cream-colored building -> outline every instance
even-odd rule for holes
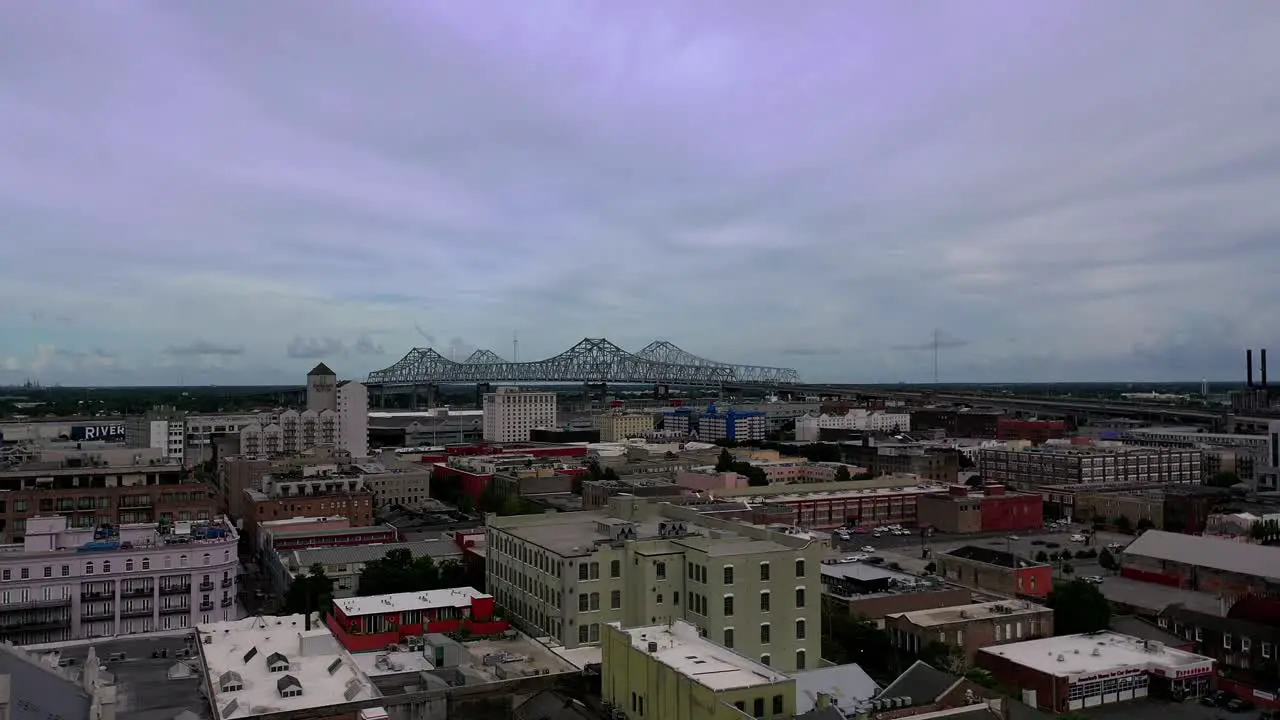
[[[483,439],[488,442],[507,443],[529,441],[531,429],[550,428],[556,425],[557,402],[555,392],[526,392],[513,388],[498,388],[495,392],[485,394],[483,398]]]
[[[828,545],[824,542],[700,515],[694,509],[621,496],[609,499],[609,510],[488,518],[487,587],[512,620],[532,634],[550,636],[569,648],[601,642],[604,627],[611,622],[633,627],[685,620],[695,625],[705,638],[759,662],[787,672],[817,666],[820,660],[820,562]]]
[[[593,426],[600,431],[600,442],[621,442],[627,439],[641,435],[654,429],[654,415],[650,413],[626,412],[619,413],[608,413],[592,417]]]
[[[602,654],[602,698],[630,718],[660,718],[664,720],[739,720],[746,717],[778,720],[793,718],[796,707],[796,682],[793,678],[717,645],[702,637],[696,625],[683,621],[625,629],[618,623],[605,624]]]

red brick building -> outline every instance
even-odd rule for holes
[[[1068,430],[1066,422],[1061,420],[1019,420],[1003,418],[997,421],[996,431],[997,439],[1002,440],[1022,440],[1029,441],[1035,444],[1041,444],[1050,439],[1058,439],[1066,437]]]
[[[507,622],[495,616],[494,597],[468,587],[350,598],[334,600],[334,612],[325,621],[345,648],[352,653],[381,650],[410,636],[465,631],[475,635],[494,635],[510,629]]]
[[[947,494],[922,496],[918,501],[917,515],[918,523],[946,533],[1011,532],[1043,528],[1043,500],[1040,495],[1007,491],[1003,485],[988,484],[980,489],[959,485],[950,486]]]
[[[968,587],[992,591],[1003,595],[1040,598],[1045,597],[1052,591],[1053,567],[1047,564],[1035,562],[1009,553],[982,546],[969,545],[935,555],[936,574],[945,580]]]
[[[1130,579],[1173,587],[1200,591],[1222,596],[1238,596],[1250,593],[1271,594],[1280,593],[1280,563],[1276,562],[1276,548],[1213,537],[1196,536],[1149,529],[1125,548],[1121,561],[1121,575]]]

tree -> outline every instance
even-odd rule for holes
[[[1230,471],[1221,471],[1216,473],[1205,481],[1205,484],[1214,487],[1227,488],[1232,487],[1240,482],[1238,475],[1234,472]]]
[[[291,583],[283,598],[284,612],[290,614],[309,614],[317,611],[323,616],[328,615],[332,601],[334,580],[327,576],[322,565],[313,564],[306,575],[295,577]]]
[[[1120,515],[1113,518],[1113,524],[1119,532],[1126,533],[1126,534],[1131,533],[1132,529],[1131,522],[1127,516],[1123,515]]]
[[[1070,562],[1066,562],[1064,561],[1061,567],[1061,572],[1065,575],[1070,575],[1074,573],[1074,568]]]
[[[1148,518],[1141,518],[1136,525],[1136,532],[1140,534],[1154,528],[1154,522]]]
[[[973,475],[966,480],[965,483],[968,487],[972,487],[976,488],[984,486],[985,482],[981,475]]]
[[[931,574],[936,573],[937,568],[936,563],[931,561],[925,565],[923,569],[926,574]]]
[[[1254,523],[1250,528],[1249,534],[1252,539],[1264,544],[1274,544],[1280,541],[1280,523],[1276,520],[1262,520]]]
[[[824,613],[820,615],[823,619],[822,657],[837,664],[858,663],[869,675],[878,676],[889,674],[892,670],[893,647],[889,635],[869,620],[851,617],[844,613]]]
[[[964,675],[964,677],[975,684],[985,688],[992,689],[996,687],[997,683],[995,679],[988,670],[980,668],[970,668]]]
[[[1093,632],[1106,629],[1109,625],[1111,610],[1109,603],[1096,586],[1083,580],[1077,579],[1071,581],[1057,584],[1049,596],[1046,605],[1054,610],[1054,627],[1056,635],[1066,635]]]
[[[435,562],[428,556],[413,557],[411,551],[405,548],[397,548],[387,552],[384,557],[368,562],[360,574],[357,595],[364,596],[403,592],[413,592],[460,587],[468,584],[467,574],[464,565],[455,561]]]
[[[852,479],[847,465],[841,465],[836,471],[834,478],[834,482],[848,482]]]
[[[935,640],[930,642],[918,652],[916,658],[937,669],[953,674],[962,672],[965,664],[964,655],[959,649],[940,641]]]
[[[1098,558],[1098,563],[1104,570],[1113,571],[1117,570],[1119,568],[1119,564],[1112,553],[1107,549],[1103,549]]]
[[[1049,556],[1043,549],[1036,554],[1034,558],[1036,562],[1045,563],[1051,562]]]
[[[717,472],[728,472],[732,470],[736,460],[727,448],[723,448],[720,453],[715,468]]]

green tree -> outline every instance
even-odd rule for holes
[[[882,677],[892,672],[893,647],[889,635],[869,620],[851,617],[844,613],[822,613],[823,628],[822,645],[822,657],[837,664],[857,663],[869,674]]]
[[[1132,532],[1132,524],[1128,517],[1124,515],[1118,515],[1112,519],[1113,524],[1119,532],[1125,533],[1127,534]]]
[[[387,552],[384,557],[368,562],[360,574],[357,595],[364,596],[454,588],[467,585],[468,581],[465,567],[456,561],[434,562],[430,557],[425,555],[415,558],[407,548],[397,548]]]
[[[940,641],[935,640],[930,642],[918,652],[915,658],[937,669],[950,673],[962,672],[965,663],[963,654],[959,649]]]
[[[1105,570],[1114,571],[1119,569],[1119,563],[1109,549],[1103,549],[1099,555],[1098,558],[1099,565]]]
[[[1051,562],[1049,556],[1043,549],[1036,554],[1034,558],[1036,562],[1045,563]]]
[[[972,668],[964,673],[964,677],[975,684],[985,688],[992,689],[996,688],[997,682],[990,672],[981,668]]]
[[[1065,575],[1070,575],[1074,573],[1074,567],[1068,562],[1064,561],[1061,567],[1061,572]]]
[[[723,448],[720,453],[715,468],[717,472],[727,472],[732,471],[736,461],[728,448]]]
[[[1221,471],[1213,475],[1206,480],[1204,484],[1214,487],[1227,488],[1232,487],[1240,482],[1238,475],[1234,472],[1230,471]]]
[[[322,616],[328,616],[332,602],[334,580],[327,576],[321,564],[313,564],[306,575],[296,577],[290,584],[283,599],[283,611],[289,614],[307,614],[318,611]]]
[[[1136,525],[1136,532],[1140,534],[1154,528],[1154,522],[1148,518],[1141,518]]]
[[[841,465],[837,470],[834,477],[834,482],[847,482],[851,480],[851,476],[847,465]]]
[[[1106,629],[1109,625],[1111,610],[1109,603],[1096,586],[1083,580],[1077,579],[1056,585],[1047,600],[1047,606],[1053,609],[1055,635],[1066,635],[1093,632]]]

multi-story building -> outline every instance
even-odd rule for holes
[[[206,484],[192,481],[186,470],[178,464],[112,465],[85,466],[77,463],[62,462],[59,467],[0,471],[0,535],[5,543],[21,543],[29,520],[42,515],[65,515],[71,528],[84,528],[135,523],[209,520],[214,516],[217,504]]]
[[[922,526],[928,526],[947,533],[1008,532],[1043,528],[1043,500],[1039,494],[1006,492],[1004,485],[988,484],[980,489],[959,485],[950,486],[948,493],[921,496],[917,502],[917,521]]]
[[[959,471],[959,452],[949,448],[934,448],[922,443],[902,442],[873,442],[865,438],[861,444],[841,443],[840,448],[844,462],[866,468],[875,476],[898,474],[913,474],[930,481],[950,484],[958,481]]]
[[[984,479],[1024,490],[1036,489],[1046,485],[1115,483],[1199,483],[1201,479],[1201,451],[1193,449],[1119,447],[1113,448],[1053,445],[1043,445],[1038,447],[1018,450],[986,449],[979,450],[979,467]]]
[[[171,409],[158,408],[145,415],[126,418],[124,422],[126,446],[137,448],[150,448],[160,450],[163,457],[182,458],[184,449],[185,425],[183,414]]]
[[[654,417],[653,413],[635,412],[610,412],[592,418],[593,426],[600,431],[600,442],[619,442],[637,436],[654,429]]]
[[[628,627],[687,620],[714,643],[787,672],[817,665],[820,655],[821,559],[824,545],[815,540],[702,516],[694,509],[664,504],[651,505],[637,499],[612,498],[610,514],[596,511],[491,518],[487,530],[487,586],[516,624],[539,636],[550,636],[569,648],[601,642],[604,625],[619,622]]]
[[[923,408],[911,411],[911,429],[918,432],[940,430],[950,437],[992,439],[998,436],[998,422],[1002,415],[998,412],[987,410],[940,408]]]
[[[143,523],[83,528],[70,527],[66,516],[32,517],[20,548],[0,555],[0,638],[24,645],[184,628],[212,619],[240,617],[235,601],[238,564],[236,529],[224,520],[162,524]]]
[[[438,633],[453,633],[463,630],[475,635],[490,635],[505,632],[509,627],[508,623],[495,615],[495,600],[493,596],[468,587],[453,588],[335,599],[333,603],[334,612],[326,619],[329,627],[344,647],[353,652],[365,652],[384,649],[389,645],[403,642],[407,637]]]
[[[303,517],[321,517],[339,515],[346,518],[352,527],[367,527],[373,524],[373,495],[365,488],[362,476],[352,475],[307,477],[295,474],[264,477],[262,490],[245,490],[245,514],[243,520],[244,532],[249,536],[251,548],[259,546],[259,527],[265,521]]]
[[[1067,423],[1062,420],[1022,420],[1007,418],[1002,418],[997,421],[997,439],[1002,441],[1023,440],[1037,444],[1041,444],[1051,439],[1059,439],[1065,437],[1068,431]]]
[[[851,559],[827,559],[821,566],[824,610],[829,614],[864,618],[879,622],[888,615],[972,603],[972,590],[944,583],[935,576],[922,577]]]
[[[1002,600],[992,602],[968,604],[892,614],[885,617],[885,628],[889,633],[894,647],[908,655],[917,655],[933,642],[942,642],[961,653],[966,664],[971,664],[980,648],[1053,635],[1053,609],[1024,600]]]
[[[391,459],[376,463],[361,463],[354,468],[362,474],[365,486],[373,494],[376,507],[386,508],[399,507],[415,510],[421,509],[430,502],[430,481],[432,473],[431,466],[418,463],[402,463]]]
[[[1260,492],[1274,492],[1280,489],[1280,420],[1276,420],[1269,423],[1267,434],[1267,445],[1263,468],[1258,474],[1258,478],[1255,489]]]
[[[719,412],[712,408],[699,419],[698,438],[706,443],[724,439],[741,442],[766,439],[769,430],[766,414],[758,411],[749,411],[731,410]]]
[[[485,441],[498,443],[527,442],[530,438],[530,431],[535,428],[554,427],[556,423],[557,404],[555,392],[520,391],[516,388],[503,387],[492,393],[486,393],[483,398],[483,436]]]
[[[98,672],[97,655],[90,658],[94,661],[77,674],[72,668],[60,666],[41,656],[12,645],[0,645],[0,704],[6,720],[37,720],[45,718],[60,720],[115,720],[117,708],[117,688],[105,682],[106,678]]]
[[[663,431],[679,436],[688,436],[693,433],[697,417],[695,412],[692,408],[684,407],[676,407],[663,412]]]
[[[400,541],[399,529],[387,523],[353,528],[347,518],[339,516],[327,517],[301,517],[261,522],[258,527],[258,550],[264,553],[284,553],[305,548],[359,546],[392,543]]]
[[[1280,593],[1280,566],[1277,548],[1217,538],[1149,530],[1123,549],[1121,575],[1126,578],[1168,586],[1213,593],[1220,596],[1234,596],[1249,593]]]
[[[795,439],[800,442],[817,442],[820,438],[820,431],[824,429],[849,430],[886,433],[907,432],[911,430],[911,415],[903,412],[894,412],[872,411],[862,408],[855,408],[842,415],[806,415],[795,419]]]
[[[775,521],[810,529],[829,529],[848,525],[870,528],[895,524],[917,526],[917,501],[921,496],[945,492],[945,487],[922,484],[918,477],[880,477],[872,481],[853,483],[817,483],[802,485],[763,486],[719,491],[714,494],[719,500],[745,502],[754,507],[767,506],[771,509],[783,508],[788,511],[786,518]]]
[[[603,700],[629,718],[696,718],[708,720],[735,720],[746,717],[775,720],[788,720],[796,716],[796,679],[712,642],[693,623],[677,620],[671,623],[626,628],[619,622],[605,623],[603,633],[602,692]]]

